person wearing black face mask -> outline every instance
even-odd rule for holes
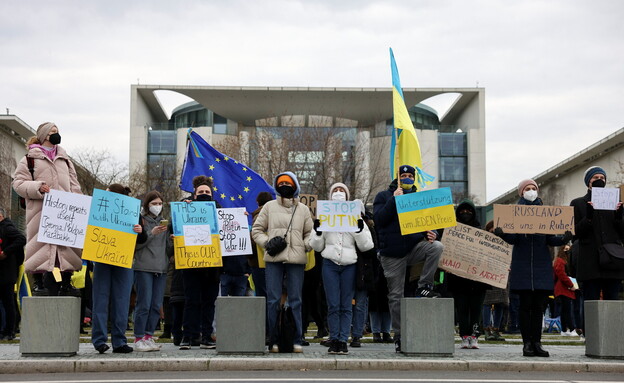
[[[460,348],[467,349],[478,349],[478,339],[479,335],[478,331],[474,331],[475,325],[478,327],[481,315],[483,302],[486,290],[489,289],[489,285],[457,276],[452,274],[447,274],[448,288],[453,296],[457,320],[459,324],[459,334],[462,340]],[[469,199],[464,199],[458,205],[456,209],[456,217],[458,222],[476,228],[482,227],[476,217],[476,211],[474,203]]]
[[[592,166],[584,173],[584,182],[588,189],[586,195],[572,200],[570,205],[574,207],[575,237],[578,241],[579,249],[577,265],[573,265],[577,272],[577,277],[585,300],[599,300],[602,292],[603,300],[617,300],[621,282],[624,277],[624,269],[619,269],[615,267],[601,266],[599,251],[603,244],[612,243],[622,243],[624,239],[624,223],[622,219],[622,202],[618,202],[616,211],[604,210],[595,210],[591,202],[592,189],[598,187],[605,187],[607,179],[606,171],[598,166]]]

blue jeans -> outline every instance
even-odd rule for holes
[[[265,271],[267,294],[267,316],[270,339],[270,344],[276,344],[278,339],[277,326],[277,317],[280,310],[280,304],[282,293],[282,288],[285,275],[285,284],[288,297],[288,305],[292,310],[295,322],[296,328],[294,344],[301,344],[302,326],[302,293],[304,274],[304,264],[290,264],[271,262],[267,262]]]
[[[135,271],[135,279],[136,301],[134,316],[134,337],[141,338],[146,335],[153,335],[160,319],[160,311],[163,302],[167,276],[167,273],[155,273],[139,271]]]
[[[335,264],[333,261],[323,258],[323,262],[322,277],[326,295],[328,310],[327,320],[330,334],[330,339],[346,342],[349,336],[352,319],[352,300],[354,296],[355,288],[356,264],[344,266]]]
[[[127,327],[131,293],[134,274],[133,270],[101,263],[94,262],[92,293],[92,344],[96,347],[107,342],[107,326],[109,314],[109,305],[111,313],[111,342],[114,349],[128,343],[125,334]]]
[[[371,329],[373,333],[390,333],[391,323],[391,318],[389,312],[370,312]]]
[[[354,298],[355,300],[355,306],[353,306],[352,334],[352,338],[361,338],[363,334],[364,327],[368,312],[368,290],[355,290]]]
[[[246,296],[247,284],[248,277],[244,275],[237,275],[221,274],[220,280],[221,288],[221,296]]]
[[[208,268],[198,268],[196,269],[182,269],[183,275],[185,302],[183,320],[183,336],[189,338],[189,340],[199,337],[201,333],[202,339],[207,339],[211,336],[214,329],[212,324],[215,316],[215,304],[219,289],[219,279],[216,270]]]

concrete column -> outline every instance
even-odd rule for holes
[[[248,166],[252,166],[250,164],[250,133],[246,131],[239,131],[239,143],[240,147],[239,152],[239,160]]]
[[[218,297],[216,304],[216,326],[220,335],[217,336],[217,344],[216,349],[217,353],[265,353],[265,333],[266,303],[264,297],[227,297]]]
[[[425,356],[452,356],[454,351],[454,307],[452,298],[402,298],[401,303],[401,351],[406,354]]]
[[[622,318],[624,318],[624,301],[585,301],[585,319],[586,355],[590,357],[609,359],[624,359],[624,333],[622,330]]]

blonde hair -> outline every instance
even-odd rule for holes
[[[28,150],[30,146],[30,145],[37,144],[42,144],[39,140],[37,136],[31,136],[26,143],[26,149]]]

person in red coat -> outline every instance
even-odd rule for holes
[[[554,294],[556,304],[560,307],[561,327],[561,335],[568,336],[575,335],[571,332],[577,327],[574,322],[573,307],[573,302],[576,297],[575,290],[579,288],[570,278],[568,269],[570,246],[566,244],[560,248],[553,265],[554,279]]]

